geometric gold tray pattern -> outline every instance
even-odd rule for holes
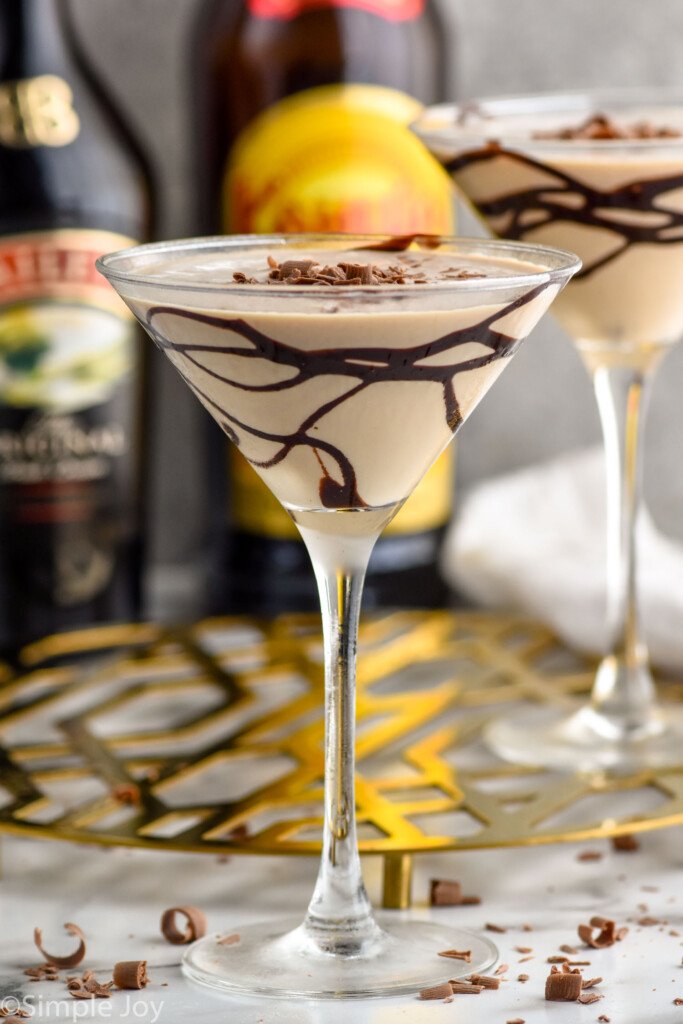
[[[181,629],[146,624],[102,627],[51,637],[23,649],[20,670],[0,669],[0,832],[102,844],[241,854],[315,854],[321,846],[323,668],[318,616],[294,615],[267,621],[243,618],[210,619]],[[595,667],[564,650],[547,628],[516,616],[466,611],[395,612],[362,621],[359,643],[356,788],[361,851],[385,856],[385,906],[409,905],[412,856],[418,852],[548,843],[642,831],[683,822],[683,771],[652,770],[629,776],[552,774],[536,768],[504,765],[486,751],[479,734],[486,719],[539,702],[561,704],[588,691]],[[683,700],[683,684],[662,683],[668,699]]]

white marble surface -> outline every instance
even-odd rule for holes
[[[28,996],[34,1005],[34,1020],[142,1021],[155,1024],[277,1024],[391,1024],[451,1021],[499,1024],[520,1017],[528,1024],[570,1024],[596,1021],[602,1013],[615,1024],[672,1024],[683,1021],[683,1008],[672,1001],[683,996],[683,827],[643,835],[638,853],[616,853],[605,843],[445,854],[417,859],[414,915],[481,931],[489,920],[509,929],[496,937],[502,961],[511,966],[500,989],[475,996],[456,996],[452,1004],[421,1002],[415,997],[336,1004],[218,997],[196,988],[182,977],[178,965],[181,948],[167,944],[159,932],[160,913],[170,905],[193,904],[206,910],[210,932],[238,929],[241,924],[305,909],[316,868],[312,859],[235,857],[225,864],[210,856],[99,849],[5,837],[2,841],[3,867],[0,888],[0,1005],[11,1009]],[[42,927],[45,947],[56,954],[69,952],[75,943],[62,930],[65,921],[78,923],[88,939],[88,953],[78,972],[90,967],[107,981],[117,960],[148,959],[152,983],[142,992],[115,992],[112,999],[78,1003],[64,994],[63,983],[30,983],[22,971],[41,962],[31,940],[34,926]],[[548,955],[556,954],[561,943],[580,945],[575,929],[595,913],[616,918],[621,925],[646,913],[638,904],[647,904],[647,914],[669,923],[642,928],[632,920],[626,940],[605,951],[587,951],[574,959],[591,960],[584,977],[602,975],[604,999],[592,1005],[546,1003],[543,997]],[[426,898],[430,876],[461,879],[465,892],[482,896],[481,906],[427,909]],[[379,860],[364,861],[368,890],[376,901],[380,891]],[[533,947],[535,959],[520,965],[516,945]],[[576,854],[587,849],[602,851],[601,860],[579,861]],[[531,975],[526,985],[516,981],[519,972]]]

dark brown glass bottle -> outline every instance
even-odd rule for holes
[[[406,128],[421,106],[443,98],[447,37],[435,0],[206,0],[194,45],[200,192],[200,226],[204,233],[329,231],[407,233],[412,231],[447,232],[453,223],[452,191],[444,175]],[[273,612],[317,607],[316,589],[307,554],[292,522],[237,451],[229,451],[228,496],[219,494],[225,465],[224,444],[214,425],[207,425],[215,457],[213,510],[229,508],[229,523],[214,523],[220,557],[213,562],[213,606],[218,610]],[[365,606],[434,606],[445,600],[445,589],[436,569],[439,544],[451,510],[452,452],[438,462],[422,490],[414,495],[377,544],[366,582]]]
[[[125,307],[94,267],[96,256],[147,237],[150,230],[150,192],[147,172],[137,148],[79,53],[63,0],[0,0],[0,644],[6,651],[48,633],[99,622],[135,618],[139,611],[141,566],[140,391],[141,367],[136,331]]]

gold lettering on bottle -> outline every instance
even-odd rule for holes
[[[80,128],[80,120],[73,106],[73,92],[67,82],[55,75],[44,75],[33,78],[1,83],[0,88],[0,143],[11,148],[30,148],[38,146],[62,147],[70,144],[78,135]]]

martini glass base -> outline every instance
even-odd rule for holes
[[[486,727],[484,736],[489,748],[505,761],[572,772],[581,771],[610,770],[625,773],[654,768],[674,768],[683,766],[683,705],[660,705],[651,715],[641,734],[627,738],[615,736],[608,720],[587,705],[572,713],[554,708],[534,708],[508,718],[495,720]]]
[[[489,969],[498,959],[497,948],[487,939],[457,928],[449,928],[423,920],[392,920],[387,916],[377,915],[382,930],[365,955],[342,957],[320,952],[312,948],[298,918],[252,925],[237,930],[241,940],[224,946],[217,937],[207,937],[193,944],[184,955],[182,965],[185,975],[195,982],[219,991],[248,995],[311,999],[335,999],[389,996],[413,991]],[[439,957],[438,953],[448,949],[471,950],[470,962]]]

